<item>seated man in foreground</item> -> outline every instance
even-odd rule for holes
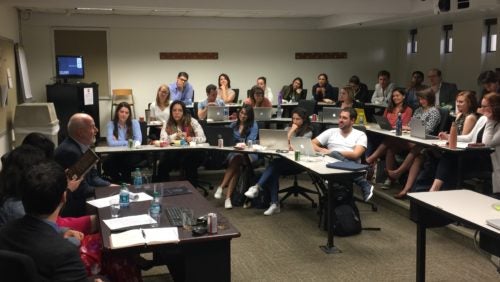
[[[345,108],[341,110],[338,123],[338,128],[332,128],[328,129],[312,140],[312,144],[315,151],[325,154],[327,154],[342,161],[348,161],[359,162],[367,147],[367,137],[365,133],[352,127],[357,117],[356,111],[352,108]],[[362,189],[364,202],[370,200],[373,195],[373,186],[366,180],[364,176],[359,176],[354,179],[354,182]]]
[[[63,238],[56,223],[56,219],[66,200],[66,191],[67,183],[66,176],[62,168],[53,161],[45,161],[27,170],[20,184],[25,190],[22,200],[26,215],[9,223],[0,230],[0,249],[8,250],[25,254],[32,258],[38,270],[38,275],[45,281],[87,281],[86,270],[81,260],[78,248]]]

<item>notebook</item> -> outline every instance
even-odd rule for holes
[[[219,106],[208,106],[207,118],[208,120],[217,121],[222,121],[225,119],[224,110],[225,107]]]
[[[496,218],[498,219],[492,219],[486,220],[487,225],[488,225],[495,228],[500,230],[500,218]]]
[[[426,134],[425,127],[425,123],[421,120],[417,118],[412,118],[409,124],[409,125],[411,129],[411,136],[414,137],[422,139],[438,139],[438,136],[430,135],[431,134]]]
[[[69,178],[74,179],[72,178],[78,179],[83,175],[85,175],[99,160],[99,158],[92,149],[88,149],[77,162],[66,171],[66,174]]]
[[[272,113],[272,108],[264,107],[255,107],[254,110],[255,120],[258,121],[267,121],[271,119]]]
[[[277,150],[275,149],[283,150],[287,150],[289,149],[288,144],[288,132],[285,130],[263,129],[259,129],[259,144],[262,146],[266,147],[266,149]]]
[[[110,236],[110,240],[111,248],[114,249],[129,247],[134,246],[145,246],[158,244],[173,243],[179,243],[178,227],[166,227],[164,228],[133,229],[119,233],[112,233]]]
[[[323,117],[323,122],[326,122],[338,124],[339,116],[340,116],[341,108],[335,107],[324,107],[323,110],[322,119]]]
[[[204,129],[204,130],[207,141],[211,146],[218,146],[218,142],[219,136],[220,135],[224,141],[224,147],[233,146],[235,145],[235,141],[233,137],[233,129],[228,127],[215,126],[213,127],[209,126]]]
[[[374,117],[377,123],[380,127],[382,129],[387,130],[391,130],[393,129],[390,123],[386,117],[377,115],[372,116]]]

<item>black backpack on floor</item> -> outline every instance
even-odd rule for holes
[[[353,201],[347,204],[342,204],[335,207],[334,212],[335,217],[333,222],[334,226],[334,234],[338,236],[349,236],[354,235],[360,233],[362,229],[360,217],[358,209]]]

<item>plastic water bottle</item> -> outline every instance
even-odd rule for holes
[[[229,109],[228,107],[224,107],[224,118],[225,120],[229,120]]]
[[[282,101],[282,93],[280,92],[278,93],[278,97],[277,114],[277,118],[281,118],[282,116],[282,107],[281,109]]]
[[[133,176],[133,185],[134,185],[136,189],[141,189],[142,187],[143,182],[142,175],[140,168],[136,168],[134,173]]]
[[[398,113],[398,115],[396,123],[396,136],[401,136],[402,134],[402,120],[401,113]]]
[[[159,223],[160,219],[161,211],[161,203],[159,193],[155,191],[153,194],[153,198],[149,211],[150,216],[158,223],[154,224],[153,222],[153,227],[157,227]]]
[[[130,193],[127,187],[127,185],[126,183],[122,183],[119,195],[119,200],[120,208],[128,208],[130,203]]]
[[[359,123],[362,127],[364,124],[364,118],[365,117],[361,116],[359,118]]]

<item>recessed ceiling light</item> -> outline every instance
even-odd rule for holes
[[[74,9],[79,10],[96,11],[113,11],[113,9],[111,8],[100,8],[84,7],[78,7]]]

